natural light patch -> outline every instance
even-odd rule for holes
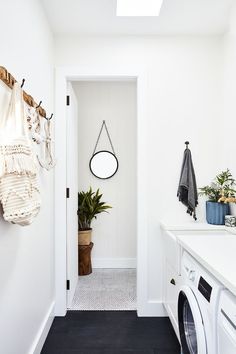
[[[163,0],[117,0],[117,11],[116,15],[119,16],[138,16],[142,17],[151,16],[158,16],[163,2]]]

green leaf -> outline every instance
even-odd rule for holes
[[[101,199],[103,195],[101,194],[99,189],[98,188],[96,192],[93,192],[91,186],[87,192],[82,191],[78,193],[78,221],[79,229],[87,229],[91,227],[91,223],[93,219],[96,219],[98,214],[105,212],[112,207],[101,201]]]
[[[235,180],[232,175],[229,169],[225,170],[227,171],[223,171],[216,176],[214,180],[209,187],[209,185],[203,187],[198,189],[200,190],[199,195],[203,195],[207,196],[210,201],[212,201],[216,202],[222,197],[235,197],[236,193],[235,187],[236,185]]]

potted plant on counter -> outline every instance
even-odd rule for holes
[[[103,212],[107,212],[107,209],[109,209],[112,207],[101,201],[102,195],[98,189],[96,192],[92,191],[91,186],[87,192],[82,191],[78,193],[78,227],[79,231],[78,236],[78,241],[79,245],[89,245],[91,241],[92,228],[91,227],[92,220],[97,218],[97,215]]]
[[[220,225],[225,225],[225,215],[230,214],[230,208],[229,203],[236,203],[235,193],[236,195],[235,184],[235,180],[232,175],[228,168],[227,170],[222,172],[216,176],[214,181],[209,185],[200,188],[200,192],[199,195],[205,195],[208,199],[206,202],[206,219],[209,224]]]

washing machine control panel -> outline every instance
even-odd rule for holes
[[[210,284],[201,276],[200,277],[198,285],[198,288],[199,292],[203,295],[208,302],[210,302],[211,295],[212,291],[212,288]]]

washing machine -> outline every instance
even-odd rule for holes
[[[231,293],[227,290],[225,290],[221,293],[219,302],[218,313],[217,329],[218,347],[218,354],[236,354],[236,297]]]
[[[179,290],[178,303],[178,315],[179,333],[181,344],[183,354],[217,354],[217,316],[220,294],[223,289],[222,285],[188,253],[184,251],[181,262],[181,267],[182,285]]]

